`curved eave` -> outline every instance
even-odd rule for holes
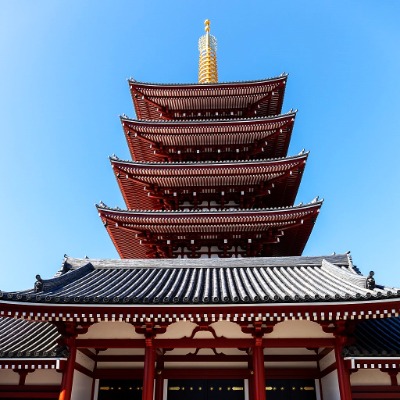
[[[235,83],[215,84],[162,85],[141,83],[132,80],[128,80],[134,105],[138,119],[153,120],[221,118],[251,117],[259,115],[275,115],[281,112],[287,75],[281,77],[260,81]]]
[[[257,196],[257,202],[269,207],[293,205],[301,180],[308,154],[308,152],[297,156],[274,160],[268,160],[212,163],[208,162],[188,163],[143,163],[110,158],[112,167],[128,209],[162,209],[159,197],[170,197],[175,192],[179,197],[178,201],[182,202],[182,196],[186,199],[192,199],[192,194],[195,193],[200,202],[207,199],[219,201],[220,194],[224,191],[227,202],[240,197],[240,190],[251,191],[253,197]],[[208,193],[210,188],[214,189],[215,193]],[[189,188],[190,194],[185,194]]]
[[[268,118],[233,120],[231,124],[228,120],[211,121],[202,121],[198,123],[194,121],[170,122],[140,121],[122,118],[123,128],[132,159],[151,161],[159,161],[161,157],[185,159],[194,155],[188,152],[188,148],[199,149],[202,154],[205,149],[211,147],[213,152],[197,155],[197,157],[209,157],[214,158],[218,157],[218,152],[228,151],[231,146],[235,146],[231,152],[243,146],[250,149],[238,154],[234,153],[234,157],[249,158],[260,157],[265,158],[286,156],[295,119],[295,113]],[[224,159],[229,158],[229,151]]]
[[[121,258],[140,258],[155,257],[156,254],[150,255],[148,245],[155,249],[151,244],[157,237],[157,249],[164,249],[159,257],[174,257],[173,253],[163,253],[171,250],[176,246],[181,247],[180,243],[190,243],[192,240],[202,246],[202,243],[210,243],[210,239],[216,237],[220,241],[225,237],[232,237],[231,242],[234,246],[247,240],[252,252],[257,251],[258,245],[263,246],[272,243],[260,255],[271,256],[301,255],[313,227],[322,203],[318,202],[310,205],[277,209],[252,210],[200,211],[127,211],[115,210],[97,206],[99,214]],[[186,249],[188,244],[183,244]],[[218,240],[212,239],[214,243]]]
[[[230,130],[237,127],[241,128],[245,126],[264,125],[269,129],[273,128],[279,123],[293,122],[297,112],[296,110],[285,113],[268,116],[260,116],[244,118],[220,119],[216,118],[210,119],[180,120],[155,120],[133,119],[123,115],[120,118],[122,124],[126,124],[133,128],[136,131],[142,131],[149,127],[151,131],[159,131],[171,130],[173,134],[174,130],[178,128],[180,129],[189,128],[195,131],[203,127],[216,127],[220,128],[225,127]]]
[[[244,81],[219,82],[217,83],[161,83],[143,82],[137,81],[131,78],[127,80],[130,85],[134,85],[139,88],[151,88],[158,89],[162,88],[167,89],[196,89],[205,90],[215,88],[229,88],[227,89],[242,87],[249,87],[264,86],[264,85],[281,81],[287,81],[288,75],[289,74],[283,73],[280,76],[267,78],[258,80]]]
[[[309,215],[316,215],[319,211],[323,201],[316,201],[309,204],[290,207],[286,207],[271,209],[233,210],[185,211],[160,211],[138,210],[125,210],[115,209],[102,205],[96,205],[100,215],[112,219],[116,222],[130,222],[139,219],[145,223],[154,224],[165,223],[170,220],[179,223],[208,223],[208,221],[219,222],[236,223],[242,220],[248,222],[256,221],[275,222],[289,220]]]

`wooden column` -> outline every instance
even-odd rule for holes
[[[158,326],[156,327],[153,322],[149,322],[143,325],[134,325],[136,333],[143,334],[145,337],[145,359],[144,363],[143,384],[142,400],[153,400],[154,388],[155,371],[156,353],[156,349],[154,346],[154,339],[157,334],[165,333],[168,325],[167,324]],[[158,388],[156,395],[157,400],[159,395],[159,390],[163,390]],[[162,398],[162,391],[161,396]]]
[[[256,400],[266,400],[265,383],[264,357],[263,350],[263,338],[264,334],[272,332],[275,324],[271,322],[267,323],[263,323],[262,321],[256,321],[251,325],[242,325],[241,328],[242,332],[253,335],[254,343],[252,349],[252,360],[253,378],[249,384],[253,387],[249,391],[250,398]]]
[[[262,343],[262,337],[255,337],[255,343],[253,349],[253,383],[254,387],[253,390],[254,400],[266,400],[265,389],[265,382],[264,363],[264,359]]]
[[[151,337],[145,340],[146,345],[145,350],[144,372],[143,379],[143,387],[142,400],[153,400],[154,387],[155,369],[155,364],[156,354],[155,349],[153,343],[153,338]]]
[[[164,374],[163,376],[164,363],[162,362],[157,361],[156,369],[155,382],[155,400],[163,400],[164,384]]]
[[[334,347],[338,379],[340,395],[341,400],[352,400],[352,394],[350,380],[350,375],[349,371],[346,366],[342,354],[343,348],[347,341],[347,336],[342,332],[337,331],[334,333],[335,337],[335,349]]]
[[[72,336],[65,339],[65,342],[68,347],[69,353],[65,369],[63,374],[60,393],[59,400],[70,400],[72,391],[73,379],[74,372],[75,366],[76,355],[75,336]]]
[[[248,381],[248,398],[250,399],[254,399],[254,385],[255,387],[254,380],[254,371],[253,362],[253,358],[251,355],[251,360],[249,360],[248,364],[248,368],[250,372],[251,370],[251,375]],[[251,352],[247,353],[250,355],[251,354],[252,356],[252,352],[250,353]]]

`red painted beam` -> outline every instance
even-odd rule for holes
[[[168,355],[160,356],[156,359],[166,362],[184,362],[182,363],[191,362],[248,362],[250,358],[248,355],[201,355],[188,354],[184,355]],[[264,362],[316,362],[319,358],[315,355],[277,355],[264,355]],[[144,355],[99,355],[97,358],[97,362],[144,362]]]
[[[22,386],[12,385],[1,385],[0,395],[0,399],[57,399],[58,397],[60,388],[59,385],[26,385]]]
[[[216,368],[214,369],[208,368],[206,369],[167,369],[162,372],[165,379],[222,379],[247,379],[251,377],[250,369],[224,369]],[[293,376],[303,379],[318,379],[320,374],[316,368],[290,368],[286,369],[276,368],[267,368],[266,371],[267,378],[282,379],[286,379],[293,378]],[[143,369],[99,369],[94,372],[94,379],[119,379],[123,380],[136,379],[143,379]]]
[[[57,399],[58,397],[58,393],[38,392],[21,392],[17,393],[13,391],[9,392],[3,391],[3,389],[1,389],[0,395],[0,399]]]
[[[170,370],[168,369],[163,371],[164,378],[169,379],[234,379],[245,379],[250,378],[251,375],[249,369],[223,369],[219,368],[217,369],[176,369]]]
[[[366,399],[364,400],[370,399],[374,400],[381,399],[399,399],[400,397],[400,391],[396,393],[390,393],[384,392],[380,393],[376,392],[372,393],[364,392],[366,393],[353,393],[352,395],[352,399]]]
[[[252,339],[229,339],[225,338],[205,339],[199,339],[184,338],[180,339],[154,339],[154,347],[159,348],[246,348],[250,348],[254,345]],[[266,348],[330,348],[334,347],[334,339],[328,338],[305,338],[271,339],[265,338],[262,342],[262,346]],[[76,344],[77,348],[145,348],[145,343],[144,339],[77,339]]]

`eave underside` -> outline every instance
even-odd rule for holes
[[[123,127],[127,142],[133,160],[149,161],[180,161],[233,160],[282,157],[286,157],[293,127],[295,113],[262,120],[233,120],[231,124],[224,121],[206,121],[199,123],[184,121],[180,123],[170,122],[138,121],[126,119],[122,119]]]
[[[270,161],[261,161],[257,163],[185,164],[149,164],[126,162],[114,159],[111,161],[116,178],[128,209],[164,209],[168,210],[210,208],[268,208],[280,206],[290,206],[294,204],[308,155],[304,155],[284,160]]]
[[[140,83],[130,80],[129,84],[137,118],[145,120],[176,120],[197,119],[244,118],[277,115],[281,113],[285,87],[287,77],[285,76],[260,82],[246,82],[234,84],[196,85],[156,85]]]
[[[204,213],[198,212],[188,213],[173,212],[151,213],[131,211],[121,211],[98,207],[99,214],[121,258],[167,258],[186,257],[190,258],[209,257],[233,257],[280,256],[301,255],[313,227],[321,206],[320,202],[312,205],[276,210],[241,211]]]

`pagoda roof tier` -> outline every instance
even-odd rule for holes
[[[186,208],[209,208],[213,205],[220,207],[251,208],[265,208],[293,205],[309,153],[302,153],[298,156],[272,160],[221,162],[149,163],[123,161],[111,156],[111,163],[126,204],[129,209],[165,209],[174,210]]]
[[[138,119],[149,120],[156,120],[222,118],[244,118],[258,116],[268,116],[280,114],[282,106],[287,77],[286,73],[278,77],[255,81],[208,84],[164,84],[144,83],[129,79],[129,85],[136,113]]]
[[[121,258],[161,258],[186,257],[190,258],[209,257],[233,257],[278,256],[301,255],[311,232],[323,201],[315,199],[312,203],[293,207],[272,209],[188,211],[153,211],[123,210],[109,208],[102,203],[96,206],[100,216]]]
[[[149,121],[135,120],[122,116],[121,120],[131,155],[133,160],[154,161],[178,161],[189,160],[193,161],[247,159],[281,157],[286,156],[291,137],[296,114],[294,111],[289,113],[270,117],[224,120],[174,121]]]
[[[4,307],[7,302],[20,303],[56,303],[62,308],[69,304],[84,304],[108,307],[108,313],[116,313],[112,308],[113,304],[132,304],[152,306],[158,305],[159,309],[155,314],[162,313],[161,308],[173,305],[197,305],[196,312],[203,313],[202,307],[209,307],[213,304],[221,305],[240,304],[268,304],[299,303],[307,303],[311,315],[312,304],[321,303],[371,303],[381,300],[400,298],[400,289],[377,285],[374,289],[367,289],[367,277],[358,273],[347,254],[316,257],[275,257],[267,258],[180,260],[175,259],[153,260],[106,260],[65,258],[62,273],[51,279],[42,281],[41,290],[34,289],[12,292],[0,292],[0,301]],[[48,310],[40,309],[41,315],[59,315]],[[328,318],[328,309],[319,308]],[[140,312],[131,308],[127,311],[132,314]],[[88,310],[82,307],[81,312],[87,316]],[[382,308],[390,310],[389,305],[382,304]],[[351,318],[351,312],[345,312],[346,317]],[[272,308],[263,311],[273,312]],[[354,309],[349,304],[349,311]],[[28,308],[24,316],[29,314]]]

